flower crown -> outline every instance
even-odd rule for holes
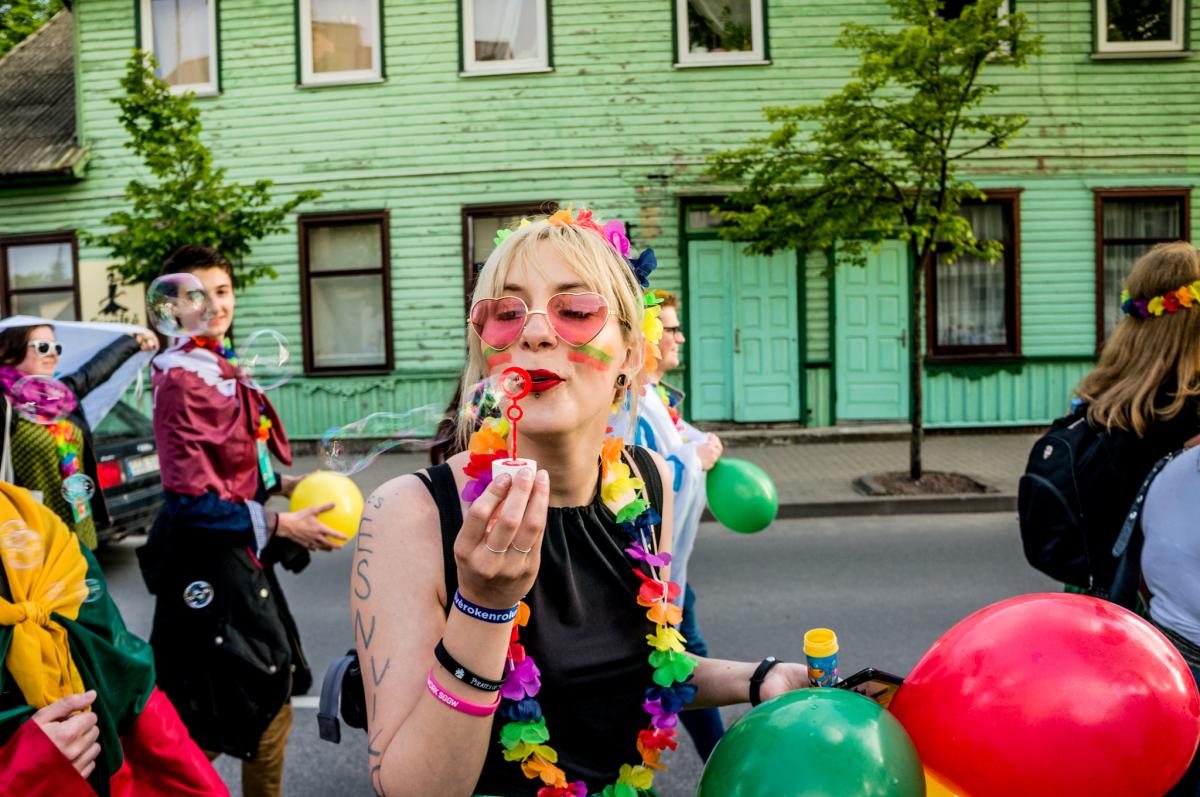
[[[1200,305],[1200,279],[1176,290],[1146,300],[1140,299],[1136,300],[1132,298],[1128,290],[1122,292],[1121,299],[1121,309],[1126,316],[1142,318],[1157,317],[1165,313],[1173,314],[1181,308],[1190,308],[1194,305]]]
[[[615,219],[605,222],[602,226],[597,224],[590,209],[581,209],[575,215],[573,205],[568,205],[567,209],[561,209],[548,216],[547,222],[556,226],[574,226],[594,232],[607,241],[629,266],[643,289],[649,288],[649,275],[657,268],[657,260],[652,248],[647,247],[635,258],[630,258],[630,242],[626,235],[625,222]],[[502,229],[497,232],[493,243],[497,247],[515,231],[511,229]],[[522,218],[516,229],[523,228],[531,223],[527,218]]]

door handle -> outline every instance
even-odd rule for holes
[[[899,339],[901,343],[902,347],[907,348],[908,342],[908,329],[902,329],[901,334]]]
[[[740,354],[741,348],[740,342],[741,336],[740,328],[735,328],[735,341],[734,352]]]

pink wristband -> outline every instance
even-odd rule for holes
[[[492,716],[497,710],[500,702],[499,695],[494,703],[487,705],[472,703],[457,697],[445,691],[435,678],[431,668],[427,677],[427,689],[431,695],[450,708],[472,716]]]

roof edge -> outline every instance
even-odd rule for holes
[[[72,13],[69,6],[59,11],[36,30],[17,44],[0,58],[0,65],[14,53],[17,52],[27,45],[27,43],[34,40],[61,16]]]

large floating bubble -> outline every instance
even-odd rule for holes
[[[289,367],[290,357],[287,338],[279,332],[269,329],[263,329],[254,332],[247,337],[245,341],[236,347],[239,365],[245,374],[244,381],[248,386],[261,391],[269,391],[282,385],[292,378]]]
[[[47,376],[32,375],[21,378],[11,388],[11,396],[19,415],[27,420],[44,425],[54,423],[66,417],[77,407],[77,401],[71,390],[62,382]]]
[[[192,273],[184,272],[161,276],[152,282],[146,294],[147,315],[154,328],[164,335],[170,337],[186,337],[204,334],[213,315],[211,300],[200,280]]]
[[[401,413],[377,412],[342,426],[330,429],[323,435],[320,450],[323,461],[329,469],[346,476],[358,473],[370,466],[378,456],[398,446],[406,444],[425,448],[433,443],[439,422],[443,419],[443,407],[431,404]]]

